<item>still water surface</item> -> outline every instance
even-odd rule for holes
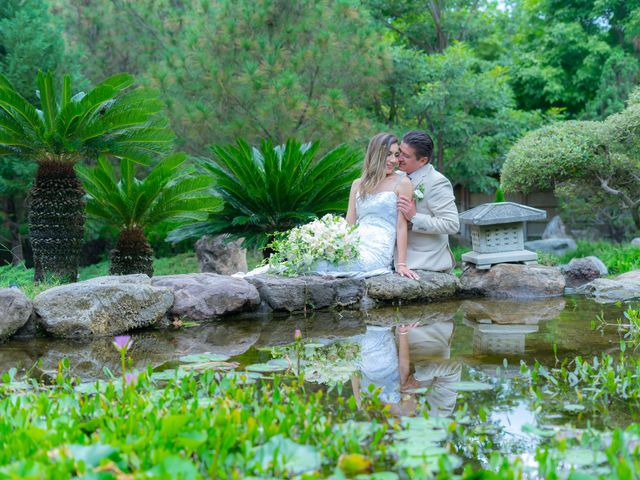
[[[602,332],[591,329],[592,322],[598,317],[613,323],[622,316],[625,306],[596,304],[578,296],[533,301],[471,299],[420,305],[376,309],[367,313],[351,311],[317,312],[308,315],[278,316],[269,314],[230,318],[220,322],[179,328],[143,331],[133,334],[134,343],[130,353],[134,369],[144,369],[147,365],[175,367],[180,356],[209,352],[227,356],[242,369],[248,365],[267,362],[290,353],[295,330],[301,329],[304,348],[331,353],[315,356],[315,368],[305,369],[305,375],[330,386],[330,398],[340,395],[351,395],[354,389],[351,379],[356,368],[361,385],[354,388],[364,394],[368,382],[384,389],[381,395],[390,403],[397,402],[399,370],[397,325],[418,322],[419,326],[408,332],[408,361],[414,387],[424,391],[398,403],[397,414],[414,414],[422,408],[445,416],[454,414],[486,419],[480,437],[486,443],[463,455],[471,463],[482,462],[484,449],[516,454],[525,460],[534,453],[541,438],[527,434],[527,426],[542,427],[568,425],[572,428],[625,426],[636,420],[634,412],[623,410],[606,414],[575,416],[532,401],[531,394],[520,388],[514,388],[510,380],[518,376],[521,361],[531,365],[536,361],[550,367],[565,358],[586,357],[620,351],[620,338],[615,329]],[[37,371],[55,373],[60,359],[68,358],[74,375],[86,381],[105,377],[105,370],[119,373],[119,358],[109,337],[80,341],[39,338],[10,341],[0,346],[0,371],[12,368],[24,372],[38,363]],[[485,391],[460,386],[479,381],[494,387]],[[290,365],[297,363],[289,356]]]

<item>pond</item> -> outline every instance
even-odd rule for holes
[[[514,300],[467,299],[416,306],[388,307],[367,312],[349,311],[327,311],[280,317],[269,314],[230,318],[221,322],[197,325],[186,323],[180,327],[134,333],[130,356],[133,369],[143,369],[150,363],[159,371],[173,371],[180,363],[225,360],[238,363],[238,368],[297,370],[298,352],[302,352],[301,368],[311,389],[324,389],[335,404],[355,391],[351,378],[359,378],[356,397],[367,394],[367,382],[381,388],[380,399],[394,405],[396,416],[413,416],[427,410],[435,417],[455,418],[458,424],[456,454],[465,465],[487,465],[492,450],[517,455],[526,463],[533,460],[536,448],[553,435],[581,436],[586,429],[607,430],[616,427],[625,428],[637,419],[637,409],[626,408],[624,403],[602,409],[586,409],[567,400],[547,401],[522,381],[521,361],[531,368],[537,362],[548,369],[578,356],[588,359],[607,353],[618,355],[622,338],[616,328],[594,329],[593,324],[614,323],[623,316],[626,306],[602,305],[577,296],[530,301]],[[31,375],[54,378],[60,359],[68,358],[72,374],[87,382],[119,373],[119,358],[109,338],[80,341],[38,338],[34,339],[14,339],[0,346],[0,370],[16,368],[19,374],[31,368]],[[403,361],[398,355],[393,328],[416,322],[420,325],[408,332],[408,367],[414,380],[408,391],[395,391],[393,385]],[[423,444],[419,435],[412,437],[410,427],[406,439],[409,451]],[[297,328],[302,336],[300,344],[293,342]],[[587,455],[583,465],[595,461]],[[207,353],[201,357],[184,357]]]

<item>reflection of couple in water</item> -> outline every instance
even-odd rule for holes
[[[413,415],[416,411],[418,400],[412,391],[418,388],[427,387],[427,392],[424,396],[430,415],[445,416],[451,414],[455,406],[457,394],[455,385],[461,379],[461,363],[450,361],[450,344],[454,328],[453,321],[421,325],[414,323],[397,326],[394,334],[391,327],[367,326],[367,330],[360,340],[361,354],[359,365],[360,376],[352,377],[353,392],[359,405],[362,392],[367,392],[371,383],[380,390],[378,398],[383,402],[390,405],[392,413],[400,415]]]

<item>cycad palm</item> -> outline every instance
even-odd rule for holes
[[[275,146],[269,141],[262,142],[260,149],[254,148],[241,140],[237,140],[237,145],[213,146],[214,160],[200,159],[200,165],[215,179],[217,191],[225,202],[222,212],[201,223],[189,225],[174,231],[168,238],[174,241],[210,233],[227,233],[236,238],[244,238],[247,246],[263,247],[273,233],[284,231],[327,213],[342,213],[346,210],[351,183],[360,174],[361,154],[343,145],[318,158],[319,142],[303,144],[290,138],[285,145]]]
[[[87,214],[106,224],[121,229],[116,247],[111,253],[110,274],[147,273],[150,277],[153,273],[153,252],[145,235],[145,229],[164,221],[202,221],[212,212],[219,210],[221,203],[220,199],[212,195],[211,188],[212,180],[210,176],[194,175],[193,168],[185,167],[186,154],[176,154],[166,157],[142,180],[135,178],[135,165],[128,159],[121,160],[119,180],[110,161],[101,156],[95,169],[79,165],[77,170],[87,192]]]
[[[126,74],[116,75],[104,81],[86,94],[80,93],[73,96],[69,76],[63,77],[61,90],[56,92],[52,73],[38,73],[39,110],[19,94],[6,78],[0,75],[0,156],[22,157],[37,162],[38,168],[31,196],[29,219],[30,236],[34,254],[36,281],[42,280],[47,273],[68,281],[74,281],[76,277],[84,223],[84,193],[73,167],[78,161],[96,159],[101,153],[144,163],[158,155],[167,153],[172,148],[173,136],[161,112],[162,106],[156,94],[146,89],[139,88],[133,89],[133,78]]]

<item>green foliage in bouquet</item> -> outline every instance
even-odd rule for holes
[[[211,194],[212,177],[201,175],[194,175],[194,167],[186,165],[187,154],[179,153],[164,157],[144,179],[138,179],[135,174],[134,164],[128,159],[121,160],[119,179],[109,159],[103,157],[99,158],[97,167],[93,168],[78,166],[77,171],[87,191],[87,213],[101,222],[120,229],[117,245],[110,255],[110,274],[147,273],[150,277],[153,273],[153,252],[144,230],[164,222],[186,222],[202,220],[221,207],[221,200]]]
[[[204,235],[227,233],[233,238],[243,238],[245,246],[262,248],[272,239],[275,233],[285,231],[326,214],[346,211],[351,183],[359,176],[362,158],[360,153],[344,145],[339,146],[322,156],[318,154],[320,142],[302,143],[290,138],[285,145],[275,145],[270,141],[264,140],[259,148],[253,147],[243,140],[238,140],[236,145],[213,146],[214,159],[201,159],[199,165],[215,179],[217,192],[224,201],[224,208],[220,213],[210,216],[208,220],[179,228],[169,235],[168,240],[175,242]]]
[[[324,261],[334,264],[345,263],[357,258],[359,238],[357,231],[357,226],[348,224],[344,218],[332,214],[328,214],[319,219],[315,220],[307,224],[293,229],[287,233],[279,235],[269,246],[274,252],[269,258],[270,270],[288,276],[292,276],[309,272],[313,264],[318,261]]]

